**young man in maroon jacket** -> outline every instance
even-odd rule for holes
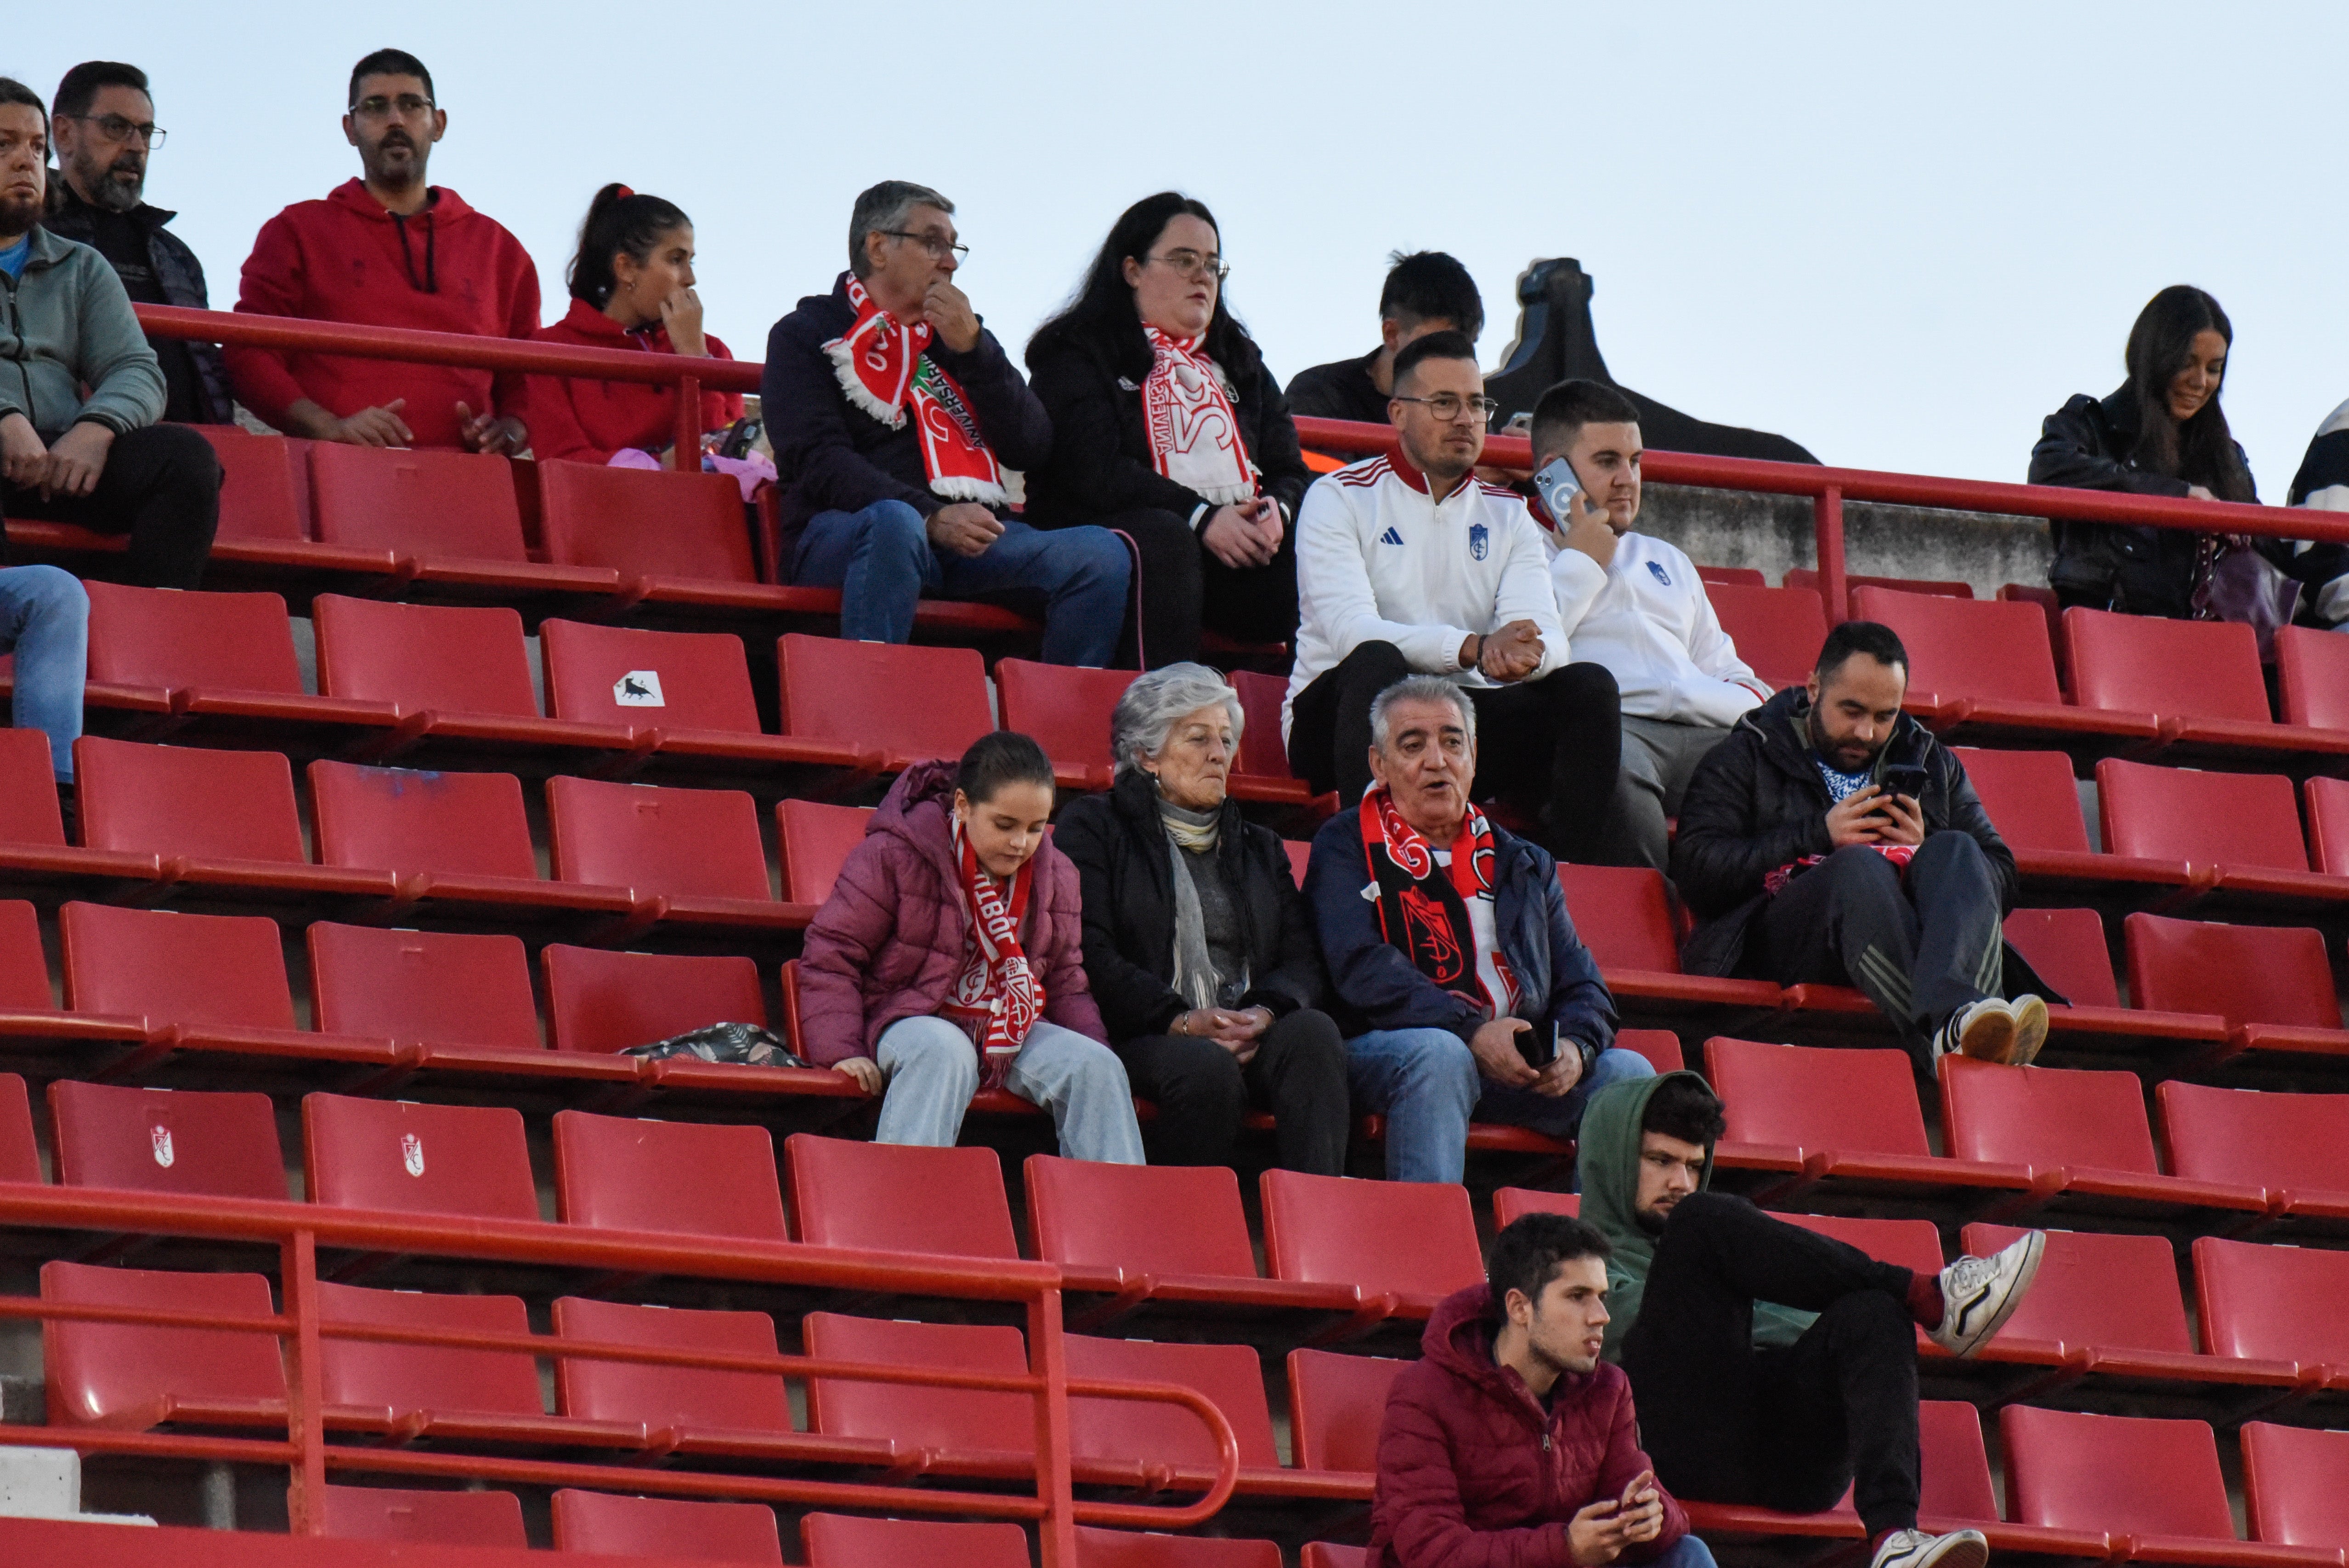
[[[1423,1339],[1423,1358],[1397,1375],[1381,1431],[1369,1568],[1596,1568],[1618,1562],[1712,1568],[1714,1561],[1640,1450],[1630,1383],[1619,1368],[1602,1360],[1610,1244],[1595,1228],[1563,1215],[1533,1213],[1506,1227],[1493,1243],[1486,1284],[1467,1287],[1438,1305]]]

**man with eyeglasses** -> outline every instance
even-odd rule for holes
[[[448,128],[425,66],[405,51],[382,48],[364,57],[352,70],[342,130],[360,156],[362,173],[319,200],[295,203],[264,224],[243,267],[238,312],[521,340],[540,326],[540,289],[532,258],[509,231],[426,178],[430,151]],[[527,446],[522,376],[442,366],[231,346],[225,356],[238,399],[267,423],[293,436],[359,445],[450,449],[509,455]]]
[[[58,171],[46,227],[59,236],[91,245],[112,265],[133,303],[210,309],[203,268],[191,248],[164,227],[178,214],[143,202],[148,158],[163,144],[145,73],[132,64],[89,60],[68,69],[54,95],[51,108]],[[179,423],[230,423],[233,418],[228,377],[217,346],[150,334],[147,339],[160,366],[167,389],[163,419]]]
[[[949,200],[926,186],[889,180],[862,191],[852,209],[849,266],[828,294],[805,297],[771,329],[761,384],[762,407],[781,483],[781,555],[797,584],[840,589],[843,638],[888,643],[909,641],[919,596],[1042,598],[1046,662],[1098,666],[1109,662],[1123,623],[1132,569],[1124,542],[1099,526],[1042,531],[1002,514],[1011,494],[1005,475],[1040,464],[1052,445],[1050,418],[956,282],[963,256]]]
[[[1297,529],[1301,621],[1283,722],[1292,771],[1350,806],[1371,785],[1371,699],[1412,674],[1446,675],[1467,692],[1482,735],[1471,799],[1496,801],[1513,825],[1560,859],[1588,861],[1604,841],[1620,752],[1619,711],[1615,680],[1602,665],[1569,663],[1539,530],[1520,496],[1475,477],[1492,409],[1470,339],[1456,331],[1423,335],[1397,354],[1389,411],[1400,450],[1326,474],[1308,490]]]

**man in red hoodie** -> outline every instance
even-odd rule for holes
[[[1423,1358],[1397,1374],[1380,1434],[1368,1568],[1596,1568],[1618,1562],[1712,1568],[1714,1561],[1678,1505],[1658,1483],[1639,1441],[1630,1385],[1619,1367],[1602,1360],[1610,1244],[1599,1231],[1577,1219],[1546,1213],[1526,1215],[1500,1232],[1488,1260],[1488,1283],[1457,1291],[1438,1305],[1423,1337]]]
[[[540,325],[540,292],[533,263],[510,232],[426,178],[430,148],[446,133],[447,114],[434,104],[430,77],[419,60],[403,51],[384,48],[363,58],[353,70],[343,132],[360,154],[363,173],[320,200],[295,203],[264,226],[243,269],[237,312],[512,338],[528,338]],[[231,347],[224,356],[237,398],[263,419],[293,436],[371,446],[446,448],[509,454],[527,445],[520,376],[407,362]]]

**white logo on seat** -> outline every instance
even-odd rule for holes
[[[150,1128],[153,1154],[156,1163],[160,1167],[169,1169],[174,1162],[175,1154],[171,1132],[167,1127],[159,1124]]]
[[[400,1148],[405,1169],[411,1177],[421,1177],[425,1171],[424,1154],[419,1138],[412,1133],[404,1133],[400,1140]]]
[[[636,670],[626,673],[614,686],[614,699],[619,707],[665,707],[665,701],[657,672],[650,670]]]

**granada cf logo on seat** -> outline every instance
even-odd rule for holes
[[[174,1163],[175,1153],[171,1131],[166,1127],[159,1124],[150,1127],[150,1136],[154,1159],[159,1167],[169,1168]]]
[[[425,1159],[420,1139],[413,1133],[403,1133],[399,1144],[404,1168],[411,1177],[420,1178],[425,1172]]]

